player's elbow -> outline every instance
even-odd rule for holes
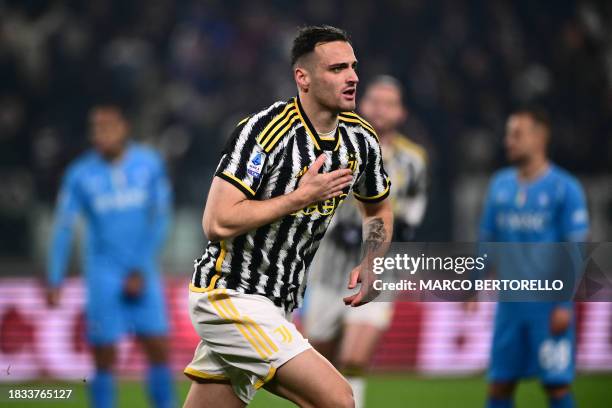
[[[230,204],[225,204],[222,206],[216,206],[206,205],[204,212],[202,222],[204,232],[210,241],[217,242],[233,238],[244,232],[244,225],[241,221],[240,214]]]
[[[202,226],[204,233],[209,240],[213,242],[217,242],[224,238],[222,236],[221,229],[216,222],[215,222],[205,215],[202,220]]]
[[[204,232],[209,240],[213,242],[217,242],[231,238],[233,238],[237,233],[231,228],[225,225],[217,218],[209,220],[205,218],[203,221],[203,228]]]
[[[220,227],[215,226],[207,229],[205,229],[205,233],[209,240],[213,242],[218,242],[232,237],[232,235],[227,229]]]

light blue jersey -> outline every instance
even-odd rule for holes
[[[66,172],[59,195],[52,241],[48,261],[48,281],[53,288],[61,285],[66,272],[75,222],[80,215],[86,223],[86,235],[84,245],[83,267],[88,294],[87,316],[89,338],[94,343],[113,343],[128,329],[144,334],[163,334],[167,328],[164,301],[158,274],[157,257],[168,230],[171,207],[171,194],[163,163],[158,154],[152,150],[132,142],[117,162],[108,162],[95,151],[86,153],[74,162]],[[126,277],[134,272],[141,273],[145,286],[141,297],[128,301],[123,296],[123,287]]]
[[[510,168],[499,171],[492,179],[486,199],[480,226],[480,241],[485,242],[542,243],[565,242],[583,242],[587,237],[589,226],[585,196],[579,182],[567,172],[551,164],[545,173],[532,182],[519,181],[517,169]],[[543,382],[549,384],[567,384],[573,379],[574,331],[573,324],[567,332],[559,336],[553,336],[550,332],[550,314],[555,307],[572,307],[571,303],[537,302],[522,303],[514,302],[503,302],[498,304],[489,375],[493,381],[509,381],[537,374]],[[505,274],[504,278],[537,279],[539,271],[549,270],[556,260],[543,256],[546,250],[534,245],[534,249],[521,259],[512,256],[510,251],[497,267]]]
[[[563,242],[568,241],[579,242],[585,239],[589,229],[587,208],[584,193],[578,181],[568,173],[554,165],[550,165],[549,169],[536,180],[529,182],[520,182],[516,169],[510,168],[499,171],[491,181],[484,208],[480,229],[480,240],[502,242]]]

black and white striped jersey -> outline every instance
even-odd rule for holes
[[[239,123],[224,150],[215,175],[232,184],[252,200],[264,200],[290,193],[297,188],[299,179],[322,152],[328,156],[321,171],[328,172],[342,168],[352,168],[355,181],[338,197],[315,204],[237,237],[219,242],[209,242],[203,255],[194,261],[194,272],[190,288],[195,291],[206,291],[215,288],[226,288],[249,294],[258,294],[268,297],[278,306],[290,311],[301,304],[308,268],[335,211],[351,192],[356,198],[365,202],[377,202],[386,198],[390,190],[390,182],[384,168],[380,145],[374,129],[354,112],[344,112],[339,115],[339,125],[334,135],[327,138],[320,137],[305,114],[298,97],[285,102],[278,102]]]

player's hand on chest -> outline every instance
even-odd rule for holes
[[[273,181],[277,179],[287,178],[289,177],[295,181],[299,179],[315,162],[321,154],[325,154],[326,158],[324,163],[320,170],[321,173],[328,173],[335,170],[348,168],[352,170],[356,179],[363,170],[366,159],[359,152],[353,151],[346,148],[341,148],[334,150],[321,151],[310,144],[308,140],[298,140],[294,139],[283,149],[275,156],[275,160],[271,164],[268,175],[269,179]],[[303,142],[306,146],[298,146]],[[298,183],[294,183],[296,188]]]

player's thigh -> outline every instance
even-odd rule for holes
[[[200,382],[192,381],[191,385],[185,400],[183,407],[186,408],[243,408],[246,404],[239,399],[234,392],[229,382],[209,381]]]
[[[354,407],[351,387],[341,374],[323,357],[312,348],[301,353],[287,362],[278,369],[273,380],[266,384],[265,388],[269,391],[292,401],[302,407],[335,408]]]

